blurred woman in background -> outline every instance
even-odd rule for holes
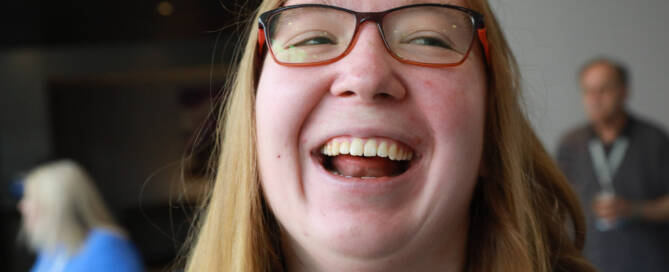
[[[135,272],[144,270],[139,254],[120,227],[115,223],[89,176],[77,163],[67,160],[61,160],[40,166],[29,172],[25,179],[23,196],[18,206],[23,217],[22,233],[29,247],[38,253],[38,258],[31,271],[36,272],[116,271]]]

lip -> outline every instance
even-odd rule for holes
[[[399,175],[395,176],[372,178],[366,179],[354,177],[349,178],[336,175],[325,169],[320,160],[320,154],[311,152],[310,155],[312,165],[318,171],[316,171],[323,179],[327,183],[335,186],[349,193],[354,194],[368,195],[379,194],[384,194],[391,190],[395,190],[402,187],[411,186],[413,182],[409,182],[415,174],[421,167],[421,157],[415,157],[412,159],[410,167],[406,171]]]
[[[392,127],[376,127],[348,128],[344,130],[336,131],[330,131],[317,138],[310,147],[309,152],[310,160],[317,173],[326,184],[334,185],[338,189],[350,194],[357,195],[381,195],[404,188],[412,188],[417,185],[413,178],[422,167],[423,155],[427,147],[423,144],[425,140],[417,133],[408,129],[398,129],[394,126]],[[322,163],[322,156],[321,152],[322,146],[332,139],[341,137],[372,138],[379,138],[392,140],[400,143],[410,148],[413,152],[413,158],[411,159],[409,168],[404,172],[396,176],[380,177],[366,179],[354,177],[349,178],[336,175],[325,169]]]

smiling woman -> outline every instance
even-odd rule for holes
[[[588,271],[593,271],[580,255],[584,234],[583,218],[574,195],[532,131],[521,110],[517,66],[486,0],[420,1],[383,1],[330,1],[329,6],[317,1],[264,1],[258,10],[256,21],[248,31],[250,35],[222,116],[220,150],[215,181],[201,218],[187,266],[188,271]]]

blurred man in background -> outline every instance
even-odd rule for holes
[[[624,105],[628,95],[628,74],[624,66],[609,59],[597,58],[585,64],[579,74],[583,104],[589,121],[567,133],[561,141],[558,153],[558,162],[579,195],[587,218],[587,228],[585,254],[597,268],[604,272],[621,271],[669,271],[669,138],[661,129],[629,113]]]

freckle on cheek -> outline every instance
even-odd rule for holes
[[[277,155],[277,159],[278,157],[280,160],[281,156],[282,155]]]

